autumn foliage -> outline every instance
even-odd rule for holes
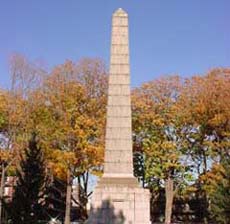
[[[230,69],[214,69],[202,76],[197,75],[190,78],[183,79],[177,76],[162,77],[144,84],[133,91],[133,99],[132,103],[133,107],[134,149],[141,154],[144,161],[144,172],[135,174],[145,176],[139,179],[145,181],[144,185],[150,188],[152,193],[152,212],[154,213],[157,209],[154,205],[161,195],[161,188],[165,189],[165,222],[170,224],[173,211],[173,200],[177,197],[191,198],[191,195],[195,195],[192,200],[197,200],[197,212],[202,211],[196,218],[189,221],[209,222],[215,215],[216,210],[210,210],[212,198],[219,184],[222,184],[223,178],[221,173],[225,172],[222,160],[229,163],[230,149],[229,141],[230,121]],[[204,206],[199,208],[199,203]]]
[[[206,74],[183,78],[179,76],[164,76],[143,84],[132,91],[132,108],[135,174],[144,186],[151,190],[151,212],[153,220],[158,221],[161,214],[168,223],[172,220],[182,220],[184,219],[175,215],[176,209],[175,201],[181,200],[181,203],[189,204],[193,216],[187,219],[193,221],[208,222],[212,220],[221,220],[220,223],[227,223],[218,217],[226,215],[224,205],[218,204],[217,196],[222,197],[221,192],[229,186],[227,169],[229,168],[230,154],[230,70],[226,68],[218,68],[210,71]],[[0,145],[1,149],[0,154],[1,163],[7,168],[7,175],[14,175],[15,168],[19,163],[22,150],[26,147],[30,134],[36,132],[39,137],[39,143],[43,151],[47,172],[51,175],[66,181],[70,188],[74,179],[82,185],[80,197],[84,200],[78,203],[85,212],[88,194],[88,182],[90,174],[100,176],[103,170],[105,119],[107,96],[107,72],[104,63],[97,59],[83,59],[76,63],[69,61],[55,67],[49,73],[38,63],[30,63],[25,57],[14,55],[11,62],[12,84],[10,90],[0,90]],[[163,202],[163,213],[157,210],[159,206],[159,201]],[[186,208],[181,208],[181,213],[186,214]],[[192,204],[192,202],[196,201],[197,211]],[[70,212],[67,208],[66,213]],[[200,210],[204,211],[201,215]]]

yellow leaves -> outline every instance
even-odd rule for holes
[[[51,153],[49,156],[49,168],[53,171],[54,175],[62,179],[65,179],[66,177],[67,168],[68,169],[75,164],[75,157],[74,152],[63,151],[59,150],[53,150],[49,153]]]
[[[90,129],[95,125],[95,121],[89,117],[85,115],[79,115],[76,120],[75,127],[75,129],[82,129],[83,131],[83,127],[86,129]]]
[[[6,128],[5,127],[5,126],[7,123],[7,97],[5,92],[1,90],[0,91],[0,129]]]
[[[160,165],[161,167],[161,172],[166,174],[171,168],[178,168],[179,165],[178,160],[180,156],[180,153],[175,144],[176,143],[174,143],[170,141],[164,141],[162,142],[150,142],[144,145],[144,150],[148,158],[150,158],[150,160],[155,160],[155,162],[153,166],[157,166]]]
[[[215,163],[212,165],[212,169],[206,173],[200,176],[201,183],[203,184],[203,188],[210,194],[214,193],[216,189],[217,185],[218,185],[223,182],[224,177],[226,173],[226,171],[224,167],[220,164],[219,163]]]
[[[189,197],[191,197],[191,193],[193,193],[197,191],[197,188],[195,186],[191,185],[190,187],[189,185],[186,189],[186,190],[185,194]]]
[[[161,145],[154,142],[151,143],[150,141],[149,143],[145,144],[144,145],[144,149],[146,153],[150,156],[154,156],[158,154],[158,155],[161,154],[161,153],[159,149],[160,148],[159,145]]]
[[[0,111],[6,110],[7,100],[7,95],[6,91],[0,89]]]
[[[224,114],[215,114],[214,117],[209,120],[209,123],[210,125],[215,127],[218,126],[222,125],[223,121],[225,124],[226,120],[226,116],[225,118]]]
[[[165,77],[143,84],[140,88],[136,88],[133,92],[132,100],[133,108],[133,125],[136,136],[143,138],[142,141],[143,149],[146,156],[146,168],[147,176],[154,176],[164,180],[173,170],[179,170],[180,164],[179,159],[181,155],[178,145],[170,135],[175,136],[175,131],[177,127],[180,127],[180,115],[181,105],[179,105],[178,97],[180,96],[181,88],[181,82],[179,77],[175,76],[171,77]]]
[[[7,150],[0,150],[0,162],[4,162],[8,163],[12,158],[12,153],[11,153]]]
[[[145,150],[149,155],[153,155],[158,156],[162,155],[166,153],[170,155],[172,153],[176,153],[177,149],[176,145],[173,142],[169,141],[164,141],[162,142],[150,142],[146,145],[146,149]]]
[[[150,115],[147,115],[146,118],[148,120],[152,123],[149,124],[153,124],[151,125],[161,128],[159,127],[163,127],[167,124],[166,123],[165,119],[160,116],[159,116],[157,113],[154,117]]]
[[[177,150],[176,144],[174,142],[170,141],[164,141],[163,143],[162,141],[161,148],[163,148],[165,151],[172,152],[174,151]]]

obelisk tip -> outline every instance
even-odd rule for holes
[[[116,15],[124,15],[122,16],[127,15],[128,15],[126,11],[121,8],[119,8],[113,13]]]

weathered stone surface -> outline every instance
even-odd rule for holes
[[[133,175],[132,135],[131,114],[130,81],[129,50],[128,41],[128,14],[121,9],[119,9],[113,14],[112,27],[111,54],[110,65],[109,87],[108,94],[107,119],[106,128],[105,156],[104,173],[97,186],[93,194],[90,215],[88,223],[93,224],[150,224],[149,208],[150,198],[149,191],[140,187],[137,180]]]

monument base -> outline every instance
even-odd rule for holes
[[[150,224],[150,195],[148,190],[140,187],[135,177],[124,177],[126,178],[118,177],[102,177],[94,191],[92,198],[89,218],[87,222],[89,224]]]

